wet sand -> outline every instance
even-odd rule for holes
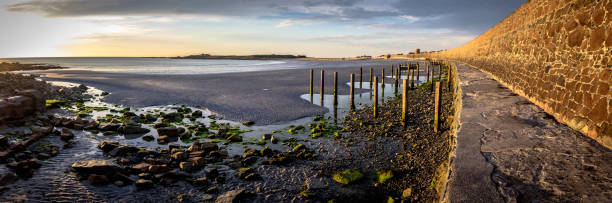
[[[309,93],[309,69],[293,69],[286,70],[216,74],[194,75],[153,75],[99,72],[76,70],[59,70],[39,72],[32,72],[36,74],[46,74],[44,80],[73,82],[95,87],[112,93],[106,97],[106,102],[136,107],[172,104],[176,103],[205,108],[219,114],[226,119],[238,121],[255,121],[257,125],[271,124],[283,122],[324,113],[328,111],[326,108],[312,104],[308,101],[301,99],[300,95]],[[348,85],[350,73],[356,73],[356,81],[359,81],[359,67],[344,68],[325,67],[325,94],[333,94],[333,72],[337,71],[339,75],[338,94],[348,94],[350,89]],[[374,69],[374,76],[380,76],[383,66],[386,71],[386,75],[390,75],[391,64],[405,63],[405,61],[389,60],[381,61]],[[320,93],[320,68],[316,68],[314,74],[314,93]],[[369,67],[363,67],[363,82],[369,81]],[[363,92],[368,90],[356,90],[356,93]],[[392,83],[389,78],[385,83]]]

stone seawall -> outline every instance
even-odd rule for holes
[[[559,121],[593,138],[608,147],[612,147],[612,78],[612,0],[589,1],[585,0],[532,0],[527,2],[493,28],[472,41],[460,47],[442,52],[420,54],[411,56],[457,60],[470,64],[491,75],[517,93],[527,98],[553,116]]]

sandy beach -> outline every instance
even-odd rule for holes
[[[299,95],[308,93],[309,75],[309,69],[284,70],[234,73],[191,75],[152,75],[100,72],[77,70],[57,70],[31,73],[45,75],[44,80],[73,82],[90,86],[112,93],[106,97],[106,102],[136,107],[171,104],[176,103],[205,108],[219,114],[226,119],[238,121],[254,121],[259,125],[277,123],[328,112],[326,108],[312,104],[308,101],[301,99]],[[350,73],[356,73],[356,81],[359,81],[359,67],[339,68],[330,67],[325,69],[325,93],[330,95],[333,91],[333,72],[337,71],[339,75],[338,90],[339,94],[349,94],[348,82]],[[405,63],[405,61],[389,60],[379,61],[374,69],[374,75],[379,77],[384,66],[387,75],[390,75],[391,64]],[[320,68],[314,68],[314,89],[317,94],[320,89]],[[369,67],[363,67],[363,82],[369,81]],[[392,83],[389,78],[385,83]],[[368,90],[355,90],[359,92]]]

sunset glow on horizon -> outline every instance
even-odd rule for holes
[[[137,0],[92,1],[80,0],[8,0],[1,3],[0,16],[0,25],[3,29],[3,36],[0,40],[0,57],[112,56],[135,57],[139,56],[162,57],[207,53],[218,55],[281,54],[307,55],[313,57],[348,57],[360,55],[376,55],[390,53],[406,53],[415,48],[420,48],[425,51],[454,48],[468,42],[494,25],[519,6],[524,1],[492,1],[488,0],[465,2],[457,2],[448,0],[428,1],[371,0],[349,1],[280,1],[276,0],[256,1],[186,1],[176,2],[164,0],[141,1]]]

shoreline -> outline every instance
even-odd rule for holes
[[[32,74],[44,74],[44,80],[72,82],[95,87],[113,94],[106,97],[106,101],[133,107],[155,106],[179,103],[191,106],[202,106],[231,120],[242,121],[254,121],[258,124],[274,124],[294,120],[327,112],[327,109],[313,104],[300,98],[302,94],[308,93],[309,69],[284,69],[280,70],[271,70],[235,73],[222,73],[191,75],[150,75],[134,73],[120,73],[87,71],[81,70],[33,71],[25,72]],[[339,75],[338,94],[349,94],[348,78],[349,73],[359,73],[359,67],[343,68],[325,67],[325,92],[329,93],[333,92],[333,72],[337,71]],[[380,75],[381,67],[386,67],[388,73],[392,63],[398,64],[398,61],[387,61],[374,68],[374,75]],[[318,86],[321,68],[315,68],[314,82]],[[364,68],[364,83],[369,79],[369,68]],[[370,90],[357,88],[356,92],[365,92]],[[316,88],[315,94],[321,88]]]

